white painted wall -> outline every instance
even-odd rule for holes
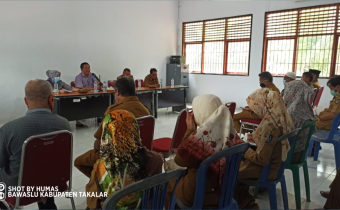
[[[263,43],[263,36],[265,12],[318,5],[336,3],[340,2],[337,0],[311,0],[299,2],[295,2],[292,0],[286,0],[282,1],[274,0],[254,1],[180,1],[179,14],[177,53],[182,54],[182,23],[184,22],[201,20],[236,16],[248,14],[253,14],[252,37],[251,44],[250,67],[250,72],[249,76],[235,76],[213,75],[191,74],[189,80],[190,85],[189,92],[189,102],[197,95],[208,93],[212,93],[220,97],[223,102],[235,101],[238,107],[246,105],[246,97],[256,89],[261,87],[259,85],[258,75],[261,71],[261,67]],[[328,107],[329,102],[332,98],[327,87],[321,99],[319,106]],[[283,89],[282,77],[276,77],[274,80],[275,85],[280,89]],[[321,79],[320,82],[323,86],[326,86],[327,79]]]
[[[49,69],[56,69],[62,71],[62,80],[69,82],[73,81],[75,76],[80,73],[79,63],[86,61],[90,63],[92,72],[101,75],[103,79],[115,79],[125,67],[129,67],[136,79],[145,77],[151,67],[157,68],[161,78],[165,79],[166,60],[168,56],[176,53],[178,13],[178,1],[42,1],[0,1],[0,69],[1,73],[0,82],[0,124],[24,115],[27,109],[24,103],[24,86],[28,80],[39,78],[46,79],[45,71]]]

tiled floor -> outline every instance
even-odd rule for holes
[[[328,190],[329,185],[336,175],[333,146],[326,144],[322,144],[322,149],[320,152],[320,156],[318,161],[313,161],[312,158],[308,158],[308,162],[311,191],[311,198],[312,202],[306,202],[306,197],[304,180],[302,170],[300,174],[301,189],[302,203],[302,209],[315,209],[322,208],[326,200],[320,196],[319,191],[322,190]],[[93,148],[94,139],[93,135],[97,128],[94,120],[88,120],[88,128],[75,128],[75,122],[71,122],[72,129],[74,140],[74,144],[73,159]],[[174,127],[176,123],[177,116],[178,114],[171,112],[171,109],[161,109],[156,123],[154,138],[167,137],[172,137]],[[73,185],[72,187],[74,191],[85,192],[85,185],[88,183],[89,179],[82,174],[73,166]],[[292,175],[290,171],[285,171],[287,185],[289,204],[289,209],[295,209],[294,185],[293,184]],[[257,201],[261,209],[270,209],[268,194],[266,193],[259,195]],[[55,198],[56,204],[59,209],[70,209],[71,205],[70,200],[66,198]],[[75,198],[75,202],[77,209],[86,209],[86,198],[79,198]],[[280,185],[277,186],[278,207],[283,210],[283,206]],[[37,209],[37,204],[33,204],[24,208],[28,209]]]

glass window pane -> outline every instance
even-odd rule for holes
[[[338,37],[338,41],[337,54],[336,62],[335,71],[335,75],[340,75],[340,37]]]
[[[249,52],[249,41],[245,42],[230,42],[228,45],[227,66],[227,73],[230,74],[248,74],[248,70]]]
[[[201,68],[202,50],[202,44],[186,44],[185,54],[186,58],[186,64],[190,65],[189,66],[189,72],[194,73],[201,73]]]
[[[291,72],[293,68],[294,43],[294,39],[289,39],[287,40],[270,40],[268,41],[267,52],[266,71],[268,71],[273,75],[284,75],[288,72]]]
[[[297,71],[297,76],[301,76],[303,72],[307,71],[310,69],[316,69],[321,71],[320,77],[330,77],[330,69],[332,53],[333,41],[333,35],[329,35],[327,36],[316,36],[300,37],[298,44]]]
[[[205,42],[204,49],[204,68],[203,72],[206,73],[219,74],[223,74],[223,70],[224,52],[224,41],[220,41],[222,42]],[[190,70],[190,65],[189,68]]]

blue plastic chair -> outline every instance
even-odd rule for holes
[[[283,197],[284,209],[288,209],[288,200],[286,184],[284,173],[285,165],[286,160],[282,162],[279,170],[277,176],[278,177],[274,180],[269,181],[268,178],[271,166],[271,160],[268,165],[264,166],[261,172],[260,178],[256,180],[257,179],[239,179],[239,181],[250,186],[256,186],[254,196],[256,199],[258,192],[258,187],[263,187],[267,188],[269,192],[270,208],[271,209],[277,209],[276,184],[277,185],[280,181],[281,185],[282,193]],[[279,138],[275,146],[281,146],[281,141],[288,138],[291,142],[295,140],[300,129],[296,129],[283,135]]]
[[[334,148],[335,157],[336,167],[338,170],[340,167],[340,132],[338,128],[340,121],[340,113],[338,113],[333,120],[331,128],[331,131],[319,130],[313,135],[312,135],[308,151],[308,156],[312,155],[311,154],[314,143],[315,141],[314,156],[314,161],[317,161],[318,159],[319,152],[320,148],[320,143],[329,143],[333,144]]]
[[[124,188],[113,194],[106,199],[103,205],[103,209],[116,209],[116,206],[119,201],[126,196],[138,192],[143,192],[142,200],[140,209],[154,209],[163,210],[164,208],[165,198],[167,193],[167,189],[169,181],[176,179],[176,183],[173,192],[174,192],[178,183],[182,176],[184,171],[183,169],[179,169],[153,176],[143,180],[139,181]],[[174,209],[175,202],[176,196],[173,194],[169,209]],[[151,196],[149,195],[151,191]]]
[[[187,209],[203,209],[205,190],[207,172],[210,165],[215,161],[225,158],[226,162],[225,170],[223,176],[221,190],[221,196],[220,196],[218,209],[238,209],[238,205],[233,198],[234,191],[240,164],[242,157],[249,147],[248,143],[237,145],[232,147],[218,152],[205,160],[201,163],[197,171],[197,175],[195,197],[193,205],[191,208],[185,207]],[[181,208],[183,206],[179,205]]]

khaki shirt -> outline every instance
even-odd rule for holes
[[[322,85],[318,82],[320,81],[315,81],[317,82],[312,82],[312,84],[314,88],[318,88],[318,90],[321,86]]]
[[[154,86],[156,87],[160,84],[157,76],[155,79],[152,78],[150,74],[146,76],[144,80],[144,87]]]
[[[280,91],[273,83],[270,85],[265,87],[271,89],[273,91],[275,91],[279,93],[280,95]]]
[[[244,160],[241,162],[239,172],[238,178],[244,179],[247,178],[252,178],[256,179],[260,176],[263,166],[268,165],[271,161],[271,166],[270,171],[268,177],[269,180],[274,180],[276,177],[279,170],[282,159],[282,147],[280,143],[275,147],[277,141],[280,136],[281,132],[276,128],[271,129],[271,136],[272,136],[271,140],[262,140],[266,142],[261,150],[262,151],[258,153],[251,148],[248,149],[244,155]],[[255,142],[260,140],[253,139]],[[273,155],[272,161],[271,158],[272,153]]]
[[[126,110],[130,112],[137,118],[145,116],[150,115],[150,113],[148,109],[138,100],[137,96],[131,96],[123,99],[123,102],[109,106],[104,115],[105,116],[111,112],[119,109]],[[100,139],[102,134],[102,122],[98,128],[98,129],[94,135],[94,136],[96,139]]]
[[[125,76],[121,75],[117,77],[117,80]],[[133,79],[134,79],[133,76],[134,75],[129,75],[131,76],[127,76],[129,77]]]
[[[340,112],[340,94],[338,94],[330,101],[330,105],[328,109],[327,107],[324,111],[320,112],[319,116],[320,116],[331,113],[336,113],[336,114]],[[331,120],[319,121],[316,122],[316,128],[320,130],[330,130],[333,120],[332,118]]]

